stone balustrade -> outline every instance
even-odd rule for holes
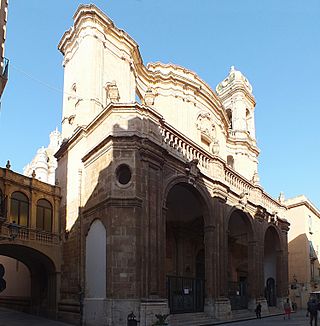
[[[255,185],[232,169],[220,158],[216,155],[211,154],[202,148],[191,140],[184,136],[165,122],[161,120],[160,123],[160,133],[162,137],[162,143],[166,148],[170,152],[175,156],[186,161],[191,161],[195,159],[199,160],[198,167],[200,168],[201,172],[210,177],[214,176],[213,169],[214,171],[213,165],[219,165],[221,171],[223,171],[220,177],[221,181],[227,185],[232,190],[240,195],[244,195],[252,202],[256,205],[260,205],[266,208],[269,213],[273,213],[278,212],[284,209],[284,206],[267,194],[259,185]]]

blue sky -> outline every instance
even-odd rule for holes
[[[231,65],[242,71],[252,84],[256,102],[256,128],[258,145],[261,150],[259,161],[259,171],[262,187],[276,198],[281,190],[288,197],[304,194],[320,209],[320,179],[319,168],[320,156],[319,135],[320,107],[319,103],[320,55],[320,0],[270,0],[266,1],[248,0],[203,0],[199,1],[191,0],[90,0],[107,14],[119,28],[123,29],[135,39],[139,46],[145,64],[151,61],[173,62],[193,70],[213,88],[227,75]],[[72,24],[72,17],[81,0],[14,0],[9,2],[9,10],[5,56],[10,59],[9,81],[1,100],[0,125],[0,166],[4,166],[9,158],[13,169],[18,172],[30,161],[39,147],[48,145],[48,133],[61,123],[63,76],[62,57],[56,47],[63,34]]]

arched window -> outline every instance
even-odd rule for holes
[[[227,158],[227,165],[231,167],[232,168],[234,168],[234,159],[232,155],[228,155]]]
[[[36,225],[37,229],[40,229],[49,232],[53,231],[52,230],[52,206],[49,201],[48,201],[44,199],[40,199],[37,203],[37,208]]]
[[[24,226],[28,226],[29,220],[29,201],[27,196],[20,192],[14,192],[11,196],[11,220],[16,222],[18,224]]]
[[[251,121],[252,117],[249,110],[247,108],[246,111],[246,129],[249,134],[250,134],[251,128]]]
[[[231,109],[227,109],[226,111],[228,118],[230,122],[230,129],[233,129],[232,120],[232,110]]]
[[[5,218],[5,199],[2,191],[0,188],[0,218]]]

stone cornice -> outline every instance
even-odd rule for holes
[[[25,176],[11,170],[4,168],[0,168],[0,182],[2,179],[5,183],[17,186],[24,188],[28,188],[28,190],[32,190],[44,193],[48,195],[53,196],[59,198],[61,197],[60,192],[60,187],[56,186],[46,183],[34,178]]]
[[[286,205],[287,209],[295,208],[297,207],[304,206],[314,213],[319,219],[320,217],[320,212],[318,208],[306,197],[303,195],[300,196],[286,200],[284,203]]]

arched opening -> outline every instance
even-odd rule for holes
[[[226,111],[230,124],[230,129],[233,129],[232,114],[232,110],[231,109],[227,109]]]
[[[28,226],[29,222],[29,201],[27,196],[20,192],[14,192],[11,196],[11,221],[14,221],[18,224],[22,226]]]
[[[5,198],[1,189],[0,187],[0,218],[5,218]]]
[[[106,255],[107,241],[106,230],[103,224],[100,220],[95,220],[91,225],[88,233],[86,237],[86,254],[85,277],[86,282],[85,285],[84,318],[86,323],[91,324],[102,324],[105,318],[105,304],[104,300],[106,299],[106,280],[107,276],[106,269]]]
[[[3,278],[5,282],[5,289],[1,292],[0,297],[0,305],[16,309],[27,312],[29,312],[30,307],[31,303],[31,276],[30,271],[26,265],[20,261],[16,259],[9,257],[1,255],[0,258],[0,264],[2,264],[4,268],[4,273]]]
[[[264,246],[264,273],[265,295],[266,299],[269,306],[277,306],[277,291],[279,275],[279,271],[280,265],[278,261],[279,260],[280,246],[280,240],[278,235],[276,231],[273,227],[269,227],[265,233]]]
[[[248,217],[242,212],[237,210],[232,213],[229,220],[228,229],[228,294],[232,310],[243,309],[247,309],[249,300],[248,284],[249,272],[249,243],[251,236],[251,232]]]
[[[252,130],[252,116],[249,110],[247,108],[246,110],[246,129],[249,134],[251,134]]]
[[[234,168],[234,159],[232,155],[228,155],[227,158],[227,165],[231,167],[233,170]]]
[[[168,294],[170,313],[179,313],[203,311],[204,307],[205,258],[204,241],[204,207],[199,194],[193,187],[187,184],[181,183],[172,187],[167,196],[166,235],[166,260],[165,271],[167,276]]]
[[[40,199],[37,203],[37,204],[36,225],[37,229],[43,230],[48,232],[52,232],[52,206],[49,201],[48,201],[44,199]]]
[[[56,316],[56,303],[57,288],[56,269],[52,260],[42,253],[32,248],[15,244],[0,244],[0,261],[4,266],[5,270],[4,279],[6,280],[9,298],[2,297],[0,301],[2,305],[40,315],[52,317]],[[6,294],[3,291],[2,295]]]

